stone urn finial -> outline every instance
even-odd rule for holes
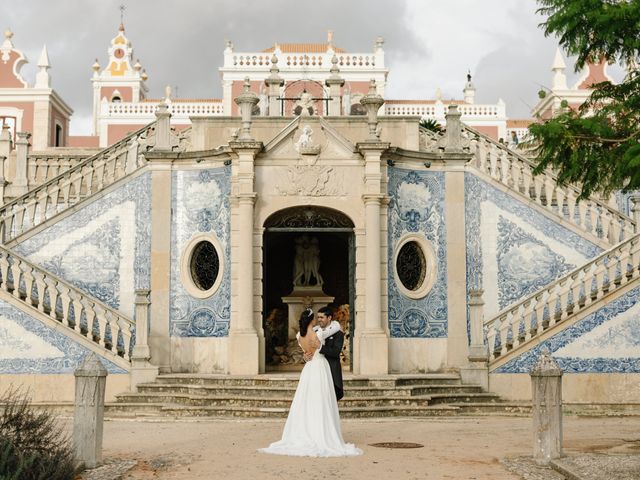
[[[368,141],[379,141],[378,124],[378,112],[384,103],[382,96],[377,93],[377,89],[375,79],[371,79],[369,86],[369,93],[361,98],[360,103],[367,109],[369,133]]]
[[[259,98],[255,93],[251,91],[251,85],[249,77],[245,77],[243,88],[243,92],[234,99],[235,103],[239,106],[242,119],[242,129],[239,138],[240,141],[248,141],[253,140],[251,135],[252,111],[253,107],[259,102]]]

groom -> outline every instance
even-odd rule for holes
[[[339,330],[331,336],[325,339],[325,344],[321,347],[320,351],[325,357],[329,364],[333,380],[336,397],[338,401],[344,396],[343,387],[342,371],[340,355],[344,344],[344,334],[340,328]],[[320,327],[324,330],[333,322],[338,323],[337,328],[339,328],[339,323],[333,319],[333,310],[326,306],[319,309],[317,313],[317,320]]]

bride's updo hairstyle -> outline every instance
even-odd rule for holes
[[[301,313],[299,321],[299,331],[301,336],[303,337],[306,335],[308,327],[314,317],[313,309],[309,308]]]

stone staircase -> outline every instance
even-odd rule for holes
[[[117,396],[117,402],[106,405],[106,414],[111,417],[219,417],[286,418],[298,381],[298,373],[245,376],[177,374],[160,375],[154,383],[138,385],[138,393],[124,393]],[[425,374],[421,375],[393,375],[382,377],[365,377],[345,375],[345,396],[339,403],[341,418],[370,418],[404,416],[432,416],[497,413],[506,414],[526,414],[529,410],[529,405],[502,402],[497,395],[482,391],[480,386],[462,385],[458,374]]]

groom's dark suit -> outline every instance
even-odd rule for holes
[[[342,331],[338,331],[333,335],[325,339],[325,344],[321,347],[320,351],[326,358],[329,364],[333,380],[337,400],[340,400],[344,396],[343,387],[342,370],[340,356],[344,342],[344,334]]]

